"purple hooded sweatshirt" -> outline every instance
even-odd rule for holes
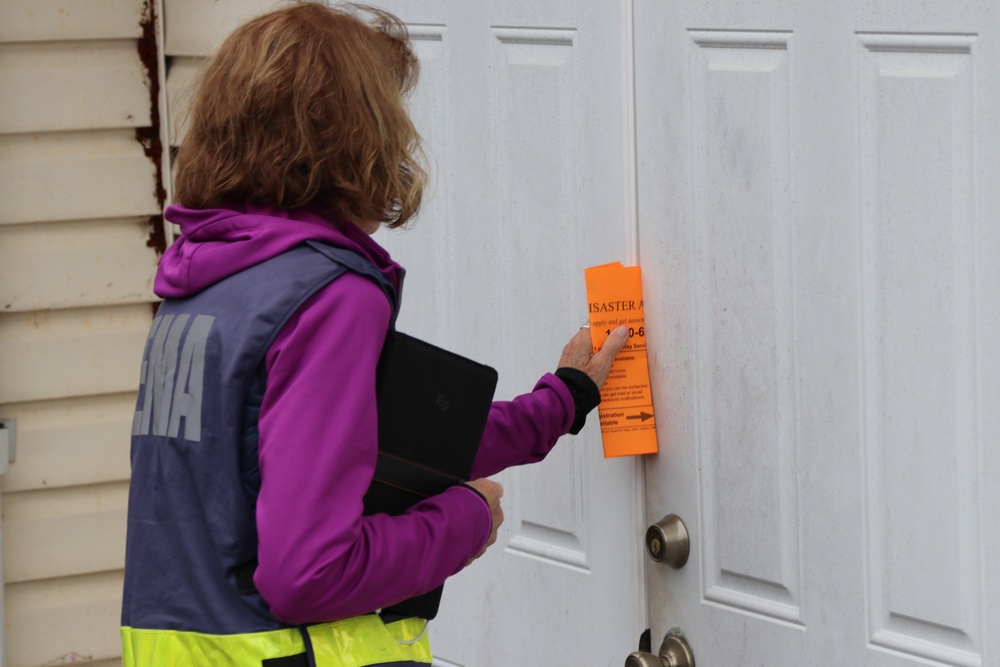
[[[313,296],[288,321],[266,354],[267,384],[259,419],[259,464],[262,482],[256,510],[259,544],[255,584],[277,618],[291,624],[332,621],[365,613],[432,590],[463,568],[483,548],[491,531],[491,512],[480,495],[461,485],[417,504],[403,516],[362,516],[362,499],[373,476],[377,452],[375,370],[393,310],[381,289],[372,281],[349,271]],[[165,215],[183,234],[163,255],[155,281],[155,293],[164,298],[188,297],[235,273],[262,262],[310,239],[355,251],[370,260],[399,291],[404,271],[377,243],[352,223],[335,226],[309,211],[283,212],[263,208],[196,210],[170,206]],[[571,427],[575,404],[563,381],[546,373],[529,394],[493,404],[472,475],[474,479],[491,475],[508,467],[541,460]]]

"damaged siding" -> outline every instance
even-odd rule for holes
[[[17,418],[17,460],[2,480],[3,556],[6,614],[6,654],[8,667],[67,664],[120,665],[119,623],[127,491],[129,434],[141,351],[152,314],[152,284],[156,253],[162,199],[157,170],[156,112],[140,47],[150,48],[152,19],[149,7],[137,0],[4,0],[0,5],[0,417]]]

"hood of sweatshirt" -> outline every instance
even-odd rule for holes
[[[370,260],[396,289],[397,299],[401,293],[404,271],[381,246],[355,225],[346,221],[336,224],[308,210],[284,211],[253,205],[240,208],[190,209],[174,205],[166,209],[164,218],[180,227],[181,235],[166,251],[161,259],[154,284],[154,293],[163,298],[181,298],[191,296],[231,275],[267,260],[311,239],[350,250]]]

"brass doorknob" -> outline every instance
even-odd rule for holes
[[[635,651],[626,658],[625,667],[695,667],[694,657],[690,647],[682,635],[675,629],[667,633],[660,647],[659,654],[655,655],[642,651]]]
[[[682,568],[687,561],[690,551],[690,542],[688,532],[684,523],[677,515],[671,514],[648,527],[645,537],[645,543],[647,552],[651,559],[657,562],[663,562],[676,569]]]
[[[649,653],[637,651],[628,656],[625,663],[625,667],[664,667],[664,663],[659,657]]]

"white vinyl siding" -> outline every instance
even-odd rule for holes
[[[289,3],[273,0],[214,0],[211,4],[196,0],[164,0],[165,34],[164,53],[167,61],[166,84],[166,94],[169,119],[169,142],[172,147],[178,147],[184,138],[184,119],[196,79],[205,60],[231,31],[246,20],[269,10]]]
[[[155,189],[156,169],[136,138],[136,129],[151,125],[150,87],[137,50],[144,4],[141,0],[3,0],[0,11],[0,417],[17,419],[17,459],[2,481],[4,594],[6,611],[6,662],[9,667],[69,664],[109,667],[120,664],[119,626],[127,492],[129,435],[141,351],[151,319],[156,251],[147,246],[151,221],[161,212]]]

